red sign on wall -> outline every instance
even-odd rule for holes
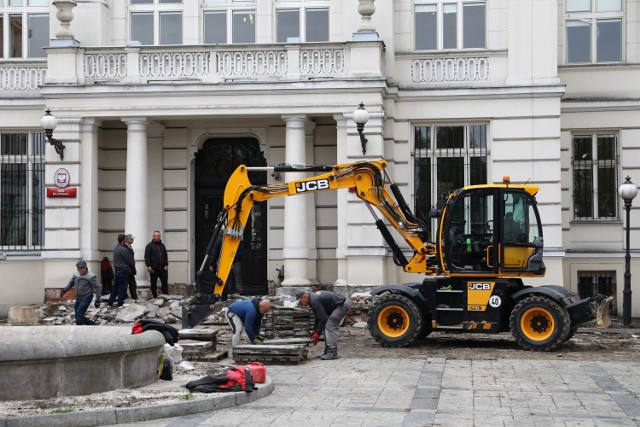
[[[77,188],[73,187],[61,188],[56,188],[49,187],[47,190],[47,197],[52,197],[59,198],[57,197],[70,198],[76,198],[77,194]]]

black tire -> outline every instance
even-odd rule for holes
[[[568,334],[564,341],[565,342],[569,341],[575,334],[577,332],[578,328],[578,326],[571,326],[569,330]]]
[[[431,317],[426,315],[427,314],[422,313],[423,318],[422,319],[422,325],[418,334],[418,338],[420,339],[425,338],[433,332],[432,326]]]
[[[414,342],[418,337],[423,329],[423,316],[417,304],[406,296],[397,294],[385,294],[374,305],[370,313],[368,321],[369,330],[375,341],[386,347],[404,347]]]
[[[510,330],[518,345],[524,349],[534,351],[546,351],[553,350],[565,341],[570,332],[570,320],[567,310],[557,302],[545,296],[539,295],[531,295],[519,301],[511,312],[510,321]]]

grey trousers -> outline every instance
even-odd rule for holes
[[[343,305],[336,307],[330,315],[326,324],[324,333],[326,353],[330,353],[337,354],[337,343],[339,326],[342,320],[347,314],[350,308],[350,303],[347,300]]]
[[[233,334],[232,339],[232,347],[239,345],[244,325],[240,317],[236,315],[236,314],[232,312],[227,310],[225,316],[228,322],[232,329]]]

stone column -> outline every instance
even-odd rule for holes
[[[309,255],[308,242],[307,201],[303,198],[310,196],[301,196],[285,197],[284,204],[284,233],[283,254],[285,269],[285,279],[282,284],[282,293],[294,293],[296,287],[308,287],[311,283],[308,272],[307,263]],[[306,117],[302,115],[282,116],[286,124],[285,153],[285,163],[305,163],[306,157],[305,124]],[[304,178],[306,174],[302,173],[286,172],[284,180],[289,181]]]
[[[97,144],[98,138],[98,130],[99,122],[94,118],[83,118],[81,124],[81,133],[80,150],[81,164],[80,213],[80,230],[81,234],[80,243],[81,257],[87,261],[99,261],[98,242],[98,148]]]
[[[148,177],[147,132],[147,120],[143,117],[132,117],[121,120],[127,124],[126,192],[125,205],[125,232],[133,235],[135,239],[133,246],[138,274],[136,278],[139,284],[142,280],[147,283],[148,279],[144,262],[144,249],[149,236],[148,221]]]
[[[308,264],[308,277],[313,284],[317,284],[317,261],[318,257],[316,231],[316,194],[312,194],[305,196],[301,196],[306,201],[307,230]],[[306,121],[305,126],[305,147],[309,147],[306,153],[306,164],[310,165],[315,163],[313,150],[314,142],[314,138],[315,122],[310,121]]]

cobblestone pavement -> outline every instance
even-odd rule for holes
[[[276,386],[274,392],[266,398],[238,407],[194,415],[125,425],[143,427],[242,426],[294,426],[298,427],[333,426],[634,426],[640,426],[640,354],[637,359],[624,363],[559,360],[454,360],[442,358],[410,359],[395,358],[375,359],[342,358],[331,361],[313,360],[300,365],[268,366],[268,372]]]

